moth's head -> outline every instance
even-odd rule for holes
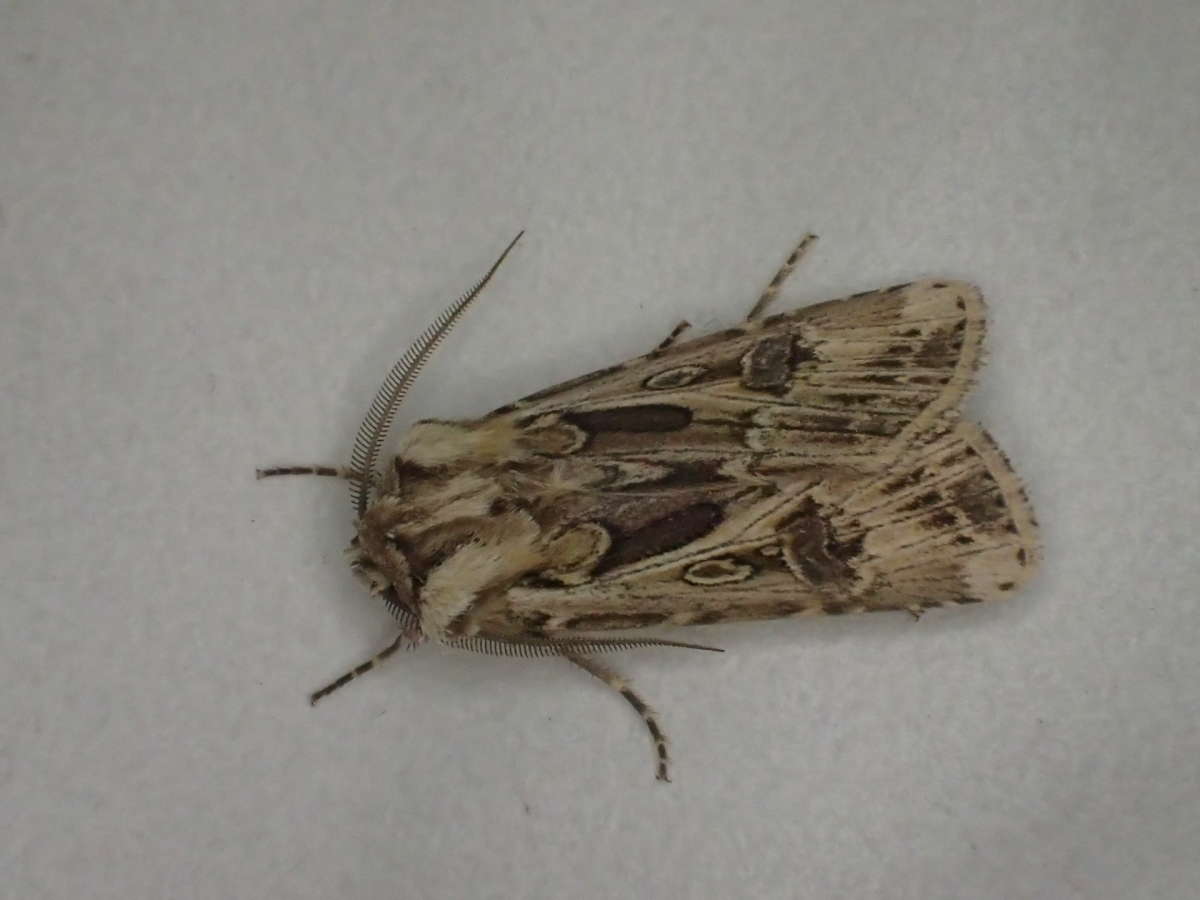
[[[373,596],[380,596],[394,613],[397,606],[417,616],[416,601],[409,562],[394,532],[376,522],[369,511],[358,523],[358,531],[345,553],[353,573]]]

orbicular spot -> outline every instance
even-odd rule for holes
[[[547,549],[550,565],[540,573],[542,577],[566,585],[582,584],[590,578],[592,570],[611,546],[611,539],[607,530],[597,523],[587,522],[571,528],[559,535],[550,542]]]
[[[562,414],[562,419],[588,432],[613,432],[644,433],[677,431],[687,427],[691,423],[692,413],[688,408],[669,404],[642,404],[594,410],[574,411]]]
[[[579,451],[586,445],[589,435],[585,430],[552,414],[548,414],[521,424],[521,430],[518,434],[517,440],[521,447],[533,453],[550,456],[565,456]]]
[[[782,551],[779,545],[775,544],[768,544],[759,548],[758,552],[765,557],[778,557]]]
[[[793,337],[787,333],[762,338],[744,355],[741,362],[742,368],[741,384],[748,389],[775,392],[781,392],[786,389],[792,372],[792,359]]]
[[[663,390],[679,388],[692,383],[707,373],[707,368],[699,365],[684,365],[659,372],[647,378],[643,384],[644,388],[655,390]]]
[[[692,565],[684,573],[684,580],[690,583],[700,585],[715,585],[739,582],[749,579],[754,573],[753,567],[747,564],[738,562],[732,559],[711,559]]]

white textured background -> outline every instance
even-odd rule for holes
[[[11,1],[0,12],[0,566],[0,894],[9,898],[974,898],[1187,898],[1200,878],[1200,566],[1197,562],[1200,322],[1200,9],[1194,0],[569,3]],[[785,291],[788,306],[931,274],[972,279],[991,298],[991,360],[973,405],[1025,474],[1045,528],[1048,564],[1034,588],[1006,604],[927,615],[771,623],[701,632],[732,651],[720,658],[652,650],[616,660],[658,707],[675,747],[674,785],[656,785],[643,728],[618,698],[567,665],[464,658],[431,650],[402,658],[313,711],[305,693],[386,641],[389,619],[354,584],[339,555],[352,525],[344,486],[329,481],[254,482],[257,463],[347,459],[355,426],[388,364],[523,226],[530,230],[487,294],[428,371],[401,418],[469,416],[547,384],[643,352],[684,315],[703,328],[734,322],[805,229],[824,238]]]

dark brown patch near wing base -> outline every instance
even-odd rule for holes
[[[637,433],[678,431],[687,427],[692,422],[692,412],[688,408],[667,404],[647,404],[634,406],[623,406],[606,409],[562,413],[562,419],[588,432],[616,432]]]
[[[723,517],[721,506],[717,503],[701,502],[686,507],[629,532],[621,533],[610,527],[613,543],[594,569],[594,573],[600,573],[681,547],[705,535],[718,525]]]

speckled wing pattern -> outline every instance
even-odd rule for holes
[[[1005,457],[980,428],[959,421],[959,409],[982,359],[985,307],[977,289],[963,282],[921,281],[811,306],[677,345],[532,395],[468,425],[482,434],[502,434],[520,450],[502,465],[505,506],[533,519],[546,539],[538,563],[507,588],[503,602],[481,603],[461,615],[454,628],[461,633],[546,637],[657,624],[696,624],[801,614],[925,608],[993,599],[1015,589],[1030,577],[1038,558],[1037,528],[1026,497]]]

